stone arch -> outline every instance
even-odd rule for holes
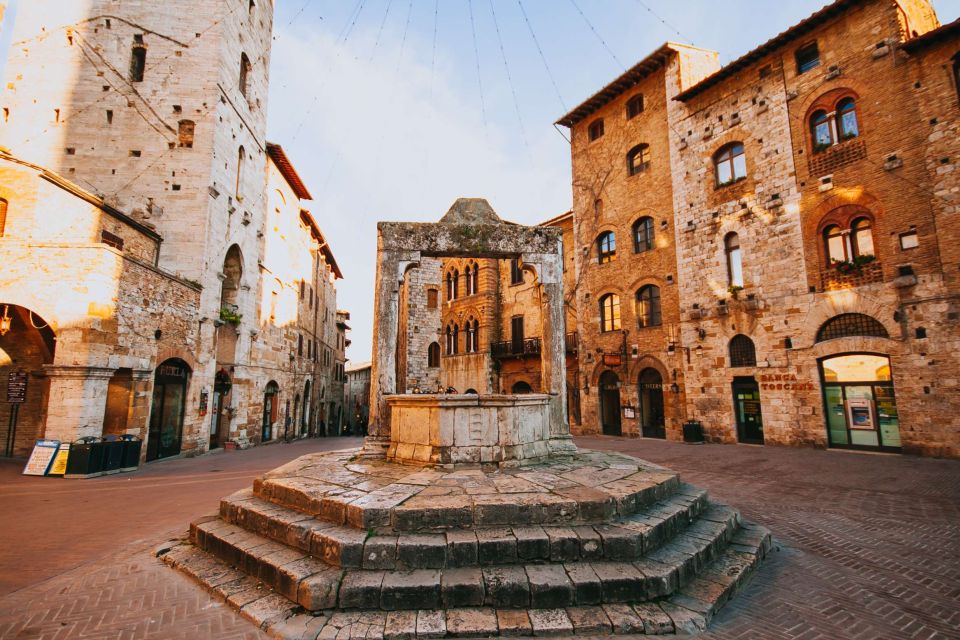
[[[672,373],[660,359],[650,354],[644,354],[630,365],[627,378],[635,382],[642,370],[650,368],[656,369],[661,375],[665,381],[672,379]]]
[[[901,335],[901,327],[893,318],[890,312],[890,307],[879,300],[865,296],[853,290],[848,289],[832,292],[830,296],[822,298],[811,306],[800,328],[800,335],[794,338],[794,348],[814,346],[817,332],[822,325],[833,317],[848,313],[857,313],[869,316],[881,323],[891,337]]]
[[[243,259],[241,250],[237,244],[232,244],[226,252],[223,264],[222,272],[221,297],[220,303],[221,309],[226,308],[236,313],[239,307],[239,293],[243,271]]]

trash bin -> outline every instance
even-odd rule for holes
[[[103,462],[103,472],[107,474],[117,473],[121,470],[125,445],[116,435],[106,435],[103,440],[104,451]]]
[[[71,444],[64,478],[87,478],[101,475],[103,471],[104,451],[103,443],[97,437],[84,437]]]
[[[135,435],[126,434],[121,436],[121,441],[123,445],[123,452],[121,466],[121,471],[132,471],[137,469],[139,464],[142,441]]]
[[[685,443],[693,443],[700,444],[704,443],[704,432],[702,422],[691,420],[684,423],[683,428],[683,438]]]

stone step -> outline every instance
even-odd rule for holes
[[[672,496],[630,516],[599,525],[495,527],[452,530],[436,533],[408,533],[376,535],[350,527],[321,521],[299,511],[261,500],[247,489],[222,499],[219,512],[224,520],[259,535],[310,554],[334,566],[380,570],[407,570],[549,561],[558,562],[635,560],[658,547],[696,519],[707,506],[707,492],[682,483]]]
[[[739,515],[733,510],[716,504],[703,513],[698,520],[655,549],[636,559],[619,561],[587,560],[581,557],[540,559],[542,563],[507,564],[419,569],[395,569],[345,568],[327,562],[321,546],[314,552],[288,546],[215,517],[201,519],[191,525],[191,539],[201,549],[238,568],[311,611],[334,606],[341,609],[401,609],[482,605],[511,608],[564,606],[643,601],[668,596],[686,584],[724,549],[738,527]]]
[[[292,602],[194,545],[182,542],[164,545],[157,552],[164,562],[186,573],[268,633],[273,638],[312,640],[319,638],[380,637],[390,640],[421,638],[553,635],[666,634],[693,634],[702,631],[713,616],[749,578],[771,547],[770,533],[763,527],[745,523],[738,527],[725,549],[677,592],[667,598],[643,602],[547,607],[508,608],[487,606],[450,607],[445,610],[428,609],[424,603],[420,608],[389,611],[327,610],[318,615],[303,613]]]
[[[472,476],[469,470],[447,473],[426,469],[415,473],[407,469],[383,468],[372,463],[366,466],[339,461],[312,471],[310,476],[291,475],[308,472],[301,467],[310,461],[295,461],[254,480],[253,493],[257,498],[339,525],[347,525],[359,529],[390,530],[396,532],[421,532],[499,526],[595,524],[630,516],[674,494],[681,484],[677,473],[653,465],[631,468],[615,454],[593,453],[608,465],[623,464],[626,468],[577,467],[573,465],[563,476],[533,467],[517,469],[507,473]]]

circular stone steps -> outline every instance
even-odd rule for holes
[[[219,513],[191,523],[189,539],[166,546],[157,555],[190,575],[276,637],[332,637],[365,629],[386,637],[430,637],[527,633],[674,633],[701,629],[765,554],[771,542],[767,530],[743,523],[735,509],[709,502],[705,491],[680,482],[676,473],[620,454],[586,452],[551,463],[490,472],[479,469],[441,471],[354,460],[351,451],[304,456],[256,480],[253,487],[222,499]],[[493,503],[512,515],[505,520],[486,511]],[[559,495],[567,506],[555,509]],[[379,523],[365,528],[355,522]],[[432,510],[425,502],[438,501]]]

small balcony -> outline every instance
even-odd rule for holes
[[[531,356],[540,356],[542,348],[540,337],[534,338],[527,338],[523,340],[514,340],[491,343],[491,355],[495,358],[521,358]],[[578,351],[578,338],[576,332],[565,334],[565,352],[569,355],[576,355]]]

